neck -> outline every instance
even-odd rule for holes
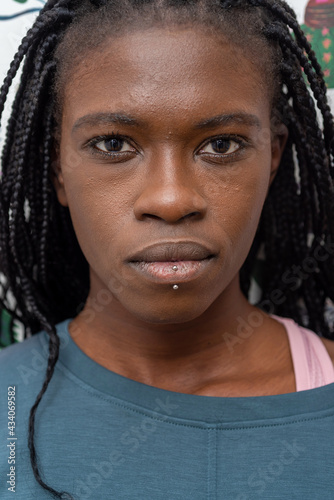
[[[92,290],[83,311],[70,323],[70,334],[77,345],[91,358],[108,369],[124,376],[140,382],[174,391],[197,393],[212,380],[224,371],[226,375],[231,376],[236,373],[240,374],[255,354],[261,327],[253,330],[246,327],[248,317],[252,314],[262,315],[265,323],[268,318],[249,304],[240,291],[237,278],[229,286],[201,316],[192,321],[178,324],[158,324],[146,323],[131,316],[116,299],[92,315],[92,299],[96,291]]]

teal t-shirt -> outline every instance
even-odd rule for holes
[[[46,483],[57,490],[70,492],[76,500],[283,500],[334,500],[334,384],[302,392],[271,396],[230,398],[198,396],[166,391],[133,381],[109,371],[86,356],[68,335],[67,321],[58,326],[61,343],[60,355],[54,375],[37,411],[35,442],[42,476]],[[36,482],[31,468],[27,443],[29,411],[44,380],[48,349],[48,337],[42,332],[23,342],[4,349],[0,354],[0,499],[31,500],[53,498]],[[15,429],[12,423],[15,411]]]

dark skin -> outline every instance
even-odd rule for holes
[[[91,287],[86,307],[70,324],[70,334],[78,346],[91,358],[108,369],[140,382],[176,392],[214,396],[261,396],[295,391],[294,374],[287,336],[284,327],[274,319],[250,305],[241,292],[238,272],[250,249],[268,190],[278,168],[288,133],[284,126],[271,127],[271,94],[257,65],[239,48],[198,28],[179,28],[137,31],[106,41],[103,49],[91,53],[76,65],[64,89],[59,160],[55,182],[59,203],[69,207],[78,240],[90,266]],[[214,255],[202,273],[187,281],[178,280],[179,290],[174,290],[170,282],[150,280],[128,263],[128,256],[156,242],[165,245],[191,241],[207,245]],[[248,319],[253,312],[262,314],[262,323],[245,338],[238,337],[238,318]],[[210,124],[209,120],[219,115],[225,118]],[[332,341],[325,343],[334,358]]]

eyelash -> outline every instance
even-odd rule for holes
[[[238,145],[238,149],[230,154],[210,153],[201,153],[209,158],[226,162],[231,161],[245,149],[249,143],[246,139],[239,136],[226,134],[228,135],[219,135],[210,138],[195,151],[196,155],[203,149],[212,143],[219,140],[234,142]],[[101,142],[108,140],[115,139],[123,141],[133,148],[136,149],[131,143],[129,138],[116,132],[109,134],[95,137],[86,143],[84,146],[90,149],[93,155],[106,158],[119,158],[126,155],[132,154],[134,153],[129,151],[123,152],[107,152],[97,149],[96,145]]]
[[[103,135],[95,137],[87,142],[84,146],[85,148],[89,148],[92,154],[109,158],[114,158],[120,155],[129,154],[129,152],[107,152],[97,149],[96,145],[101,142],[113,139],[121,140],[127,143],[132,147],[128,138],[116,132],[111,134]]]
[[[208,140],[196,150],[199,152],[209,145],[215,142],[220,140],[228,142],[235,142],[238,146],[237,150],[232,152],[228,154],[220,153],[201,153],[212,159],[225,162],[233,161],[234,158],[239,156],[243,151],[250,143],[244,138],[234,135],[229,134],[225,135],[221,135],[213,137]]]

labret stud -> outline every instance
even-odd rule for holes
[[[178,270],[178,266],[175,265],[171,268],[176,272]],[[173,289],[176,290],[179,288],[178,285],[173,285]]]

